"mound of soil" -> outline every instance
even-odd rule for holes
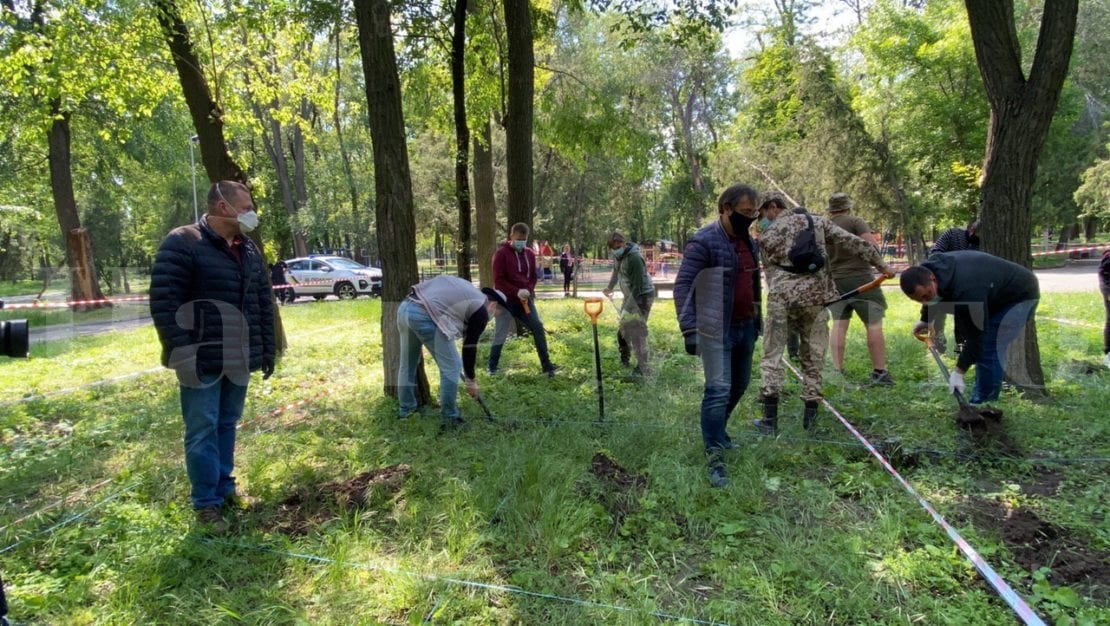
[[[600,484],[600,489],[595,491],[598,500],[612,516],[615,530],[619,527],[626,516],[636,510],[639,496],[647,486],[648,481],[647,477],[629,471],[602,452],[598,452],[592,459],[592,472]]]
[[[997,529],[1002,539],[1019,565],[1031,572],[1043,567],[1051,568],[1050,580],[1057,584],[1086,583],[1100,587],[1096,595],[1104,596],[1110,592],[1110,552],[1093,549],[1063,528],[1040,519],[1033,511],[1025,508],[1012,509],[996,501],[973,497],[967,504],[967,511],[976,525]]]
[[[344,511],[350,512],[371,507],[385,508],[400,489],[411,472],[410,465],[399,464],[359,474],[347,480],[331,482],[320,485],[303,487],[282,501],[272,519],[265,525],[269,530],[293,536],[302,535],[328,521],[337,517]]]

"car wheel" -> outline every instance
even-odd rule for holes
[[[317,294],[312,297],[317,301],[322,301],[326,298],[326,294]]]
[[[336,295],[338,296],[340,300],[351,300],[357,298],[357,291],[351,283],[343,282],[336,285],[335,290]]]

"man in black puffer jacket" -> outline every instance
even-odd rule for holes
[[[208,195],[208,212],[196,223],[173,230],[162,243],[153,266],[150,293],[151,314],[162,345],[162,365],[174,369],[179,381],[185,430],[184,441],[187,473],[192,485],[191,499],[199,520],[221,533],[228,528],[220,509],[236,502],[235,480],[232,476],[236,425],[242,414],[250,372],[261,370],[267,379],[275,368],[275,338],[273,300],[263,258],[256,245],[242,234],[255,228],[259,222],[251,195],[246,186],[230,180],[214,184]]]

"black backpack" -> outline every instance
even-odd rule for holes
[[[793,212],[805,215],[808,224],[806,228],[798,233],[787,256],[791,264],[790,266],[778,265],[783,270],[797,274],[810,274],[818,272],[826,265],[825,257],[817,243],[814,223],[812,218],[804,208],[798,208]]]

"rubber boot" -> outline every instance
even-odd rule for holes
[[[803,426],[805,430],[809,430],[815,427],[818,409],[818,402],[815,400],[806,400],[803,417]]]
[[[752,420],[752,424],[761,432],[768,435],[777,435],[778,431],[777,423],[778,411],[778,396],[763,396],[761,400],[763,408],[763,419]]]

